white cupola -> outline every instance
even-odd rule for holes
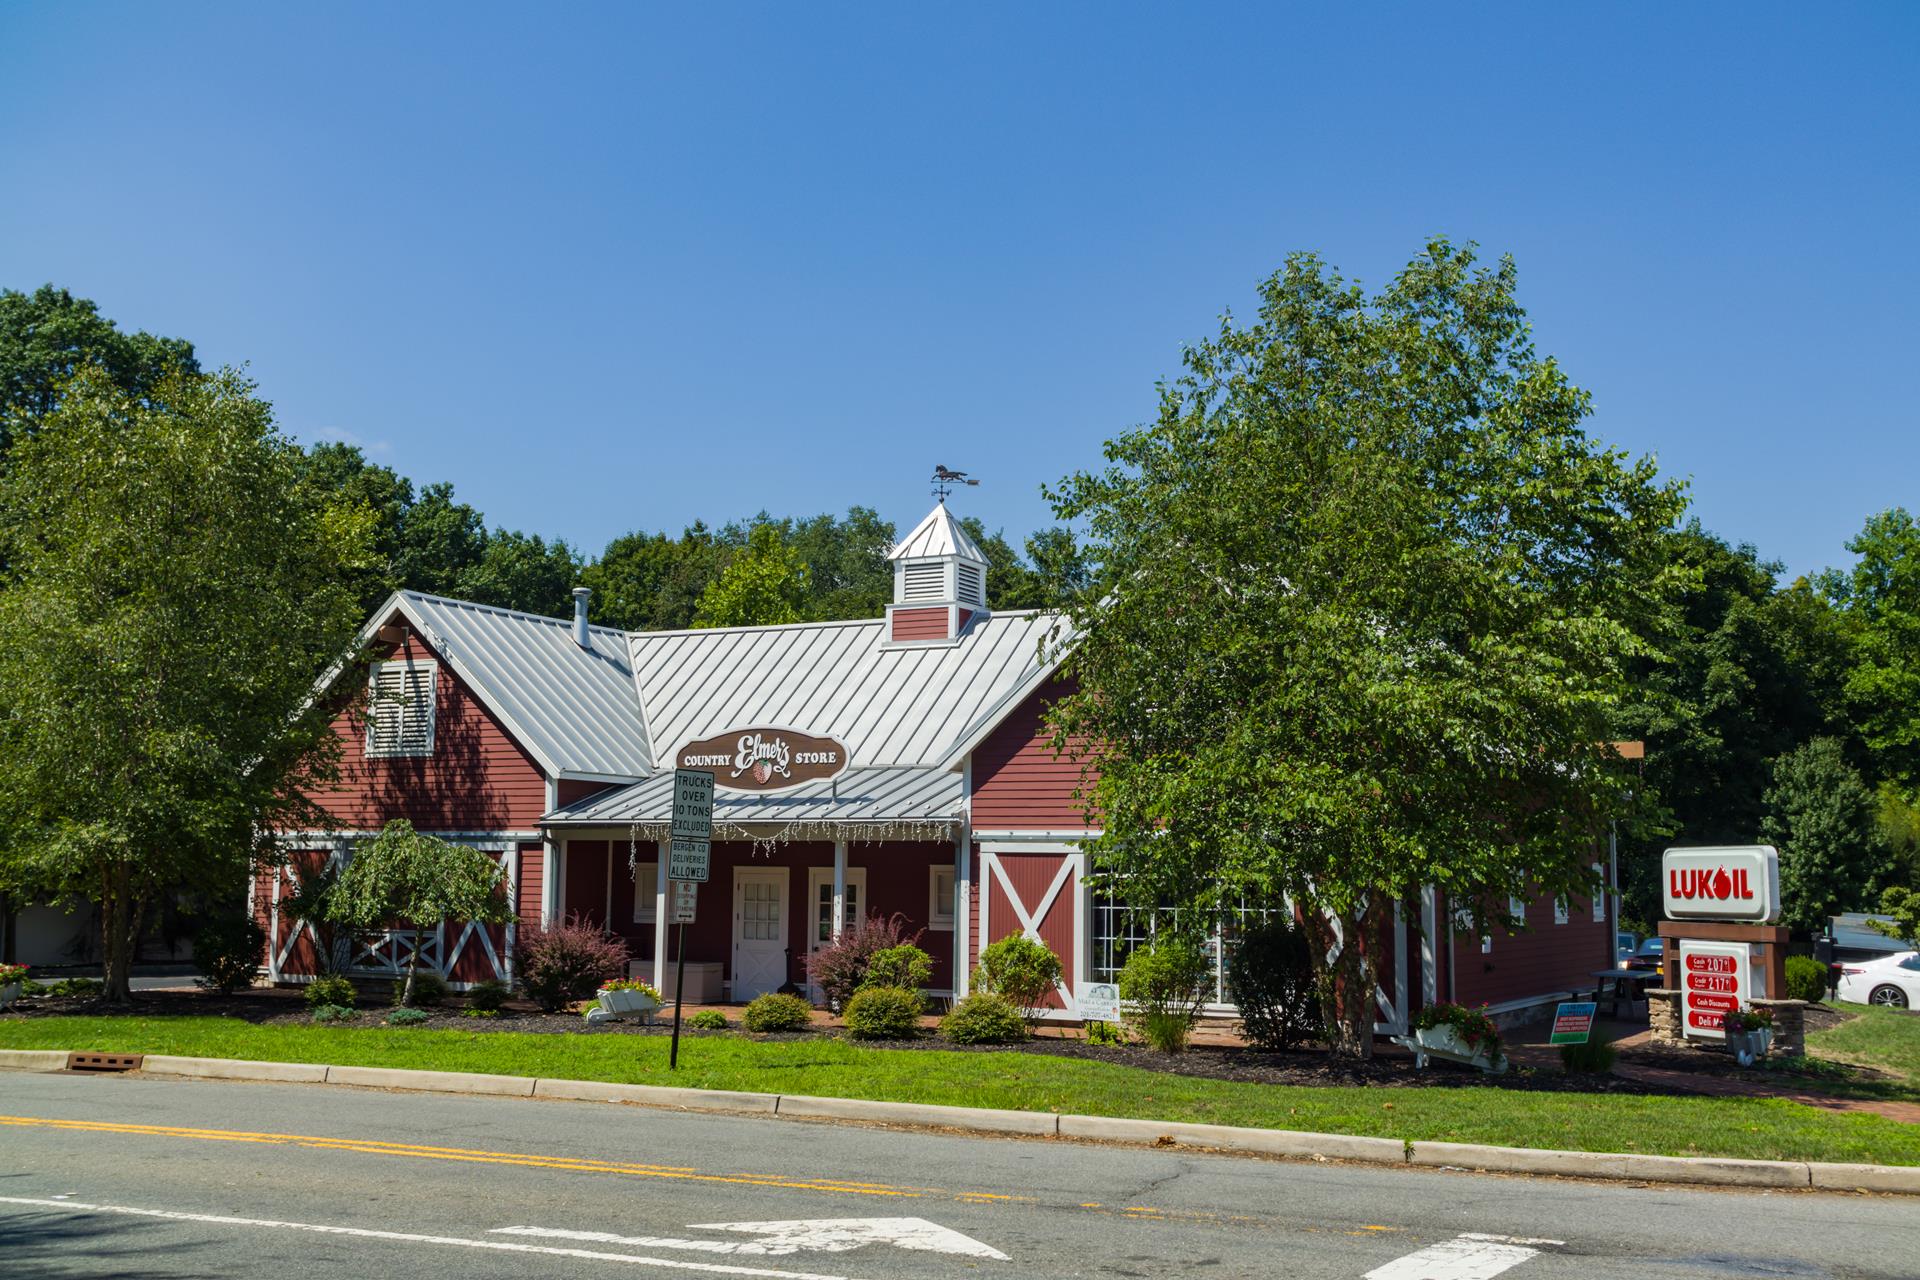
[[[888,638],[890,643],[947,643],[960,637],[975,616],[987,613],[985,584],[988,564],[983,551],[941,502],[888,555],[894,569],[894,599],[888,610]]]

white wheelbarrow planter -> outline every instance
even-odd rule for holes
[[[638,1017],[642,1023],[650,1023],[654,1014],[660,1007],[660,1002],[647,993],[629,990],[602,990],[597,993],[600,1009],[609,1017]]]
[[[4,1010],[21,994],[22,986],[18,981],[0,987],[0,1010]]]
[[[1414,1054],[1417,1068],[1424,1069],[1431,1057],[1471,1065],[1488,1074],[1501,1074],[1507,1070],[1508,1063],[1504,1053],[1495,1058],[1488,1055],[1484,1047],[1477,1049],[1468,1046],[1452,1026],[1441,1025],[1430,1028],[1415,1029],[1409,1035],[1393,1037],[1394,1041],[1409,1049]]]
[[[1730,1032],[1726,1034],[1726,1046],[1740,1066],[1749,1067],[1767,1056],[1774,1034],[1772,1028],[1757,1028],[1746,1032]]]

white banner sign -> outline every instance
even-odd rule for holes
[[[1751,998],[1751,951],[1748,943],[1715,942],[1680,940],[1678,970],[1682,994],[1683,1034],[1700,1039],[1725,1040],[1722,1020],[1727,1013],[1741,1009]]]
[[[1663,854],[1663,905],[1667,919],[1727,920],[1767,924],[1777,919],[1780,907],[1778,853],[1772,846],[1747,846],[1741,847],[1671,848]]]
[[[1077,1013],[1083,1021],[1119,1022],[1120,1018],[1119,996],[1117,986],[1109,983],[1096,983],[1083,986],[1078,994]]]

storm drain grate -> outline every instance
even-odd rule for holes
[[[68,1055],[67,1069],[75,1071],[122,1072],[137,1070],[142,1066],[143,1055],[87,1053],[75,1052]]]

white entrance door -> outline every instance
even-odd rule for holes
[[[774,991],[786,982],[788,938],[786,896],[789,873],[787,868],[737,867],[734,873],[734,906],[731,996],[736,1001],[746,1001],[764,993]]]
[[[809,868],[807,953],[811,954],[833,939],[833,870],[830,866]],[[843,917],[844,927],[851,928],[862,919],[866,900],[866,869],[848,867],[845,872],[845,903]],[[809,983],[809,996],[817,1001],[823,994]]]

